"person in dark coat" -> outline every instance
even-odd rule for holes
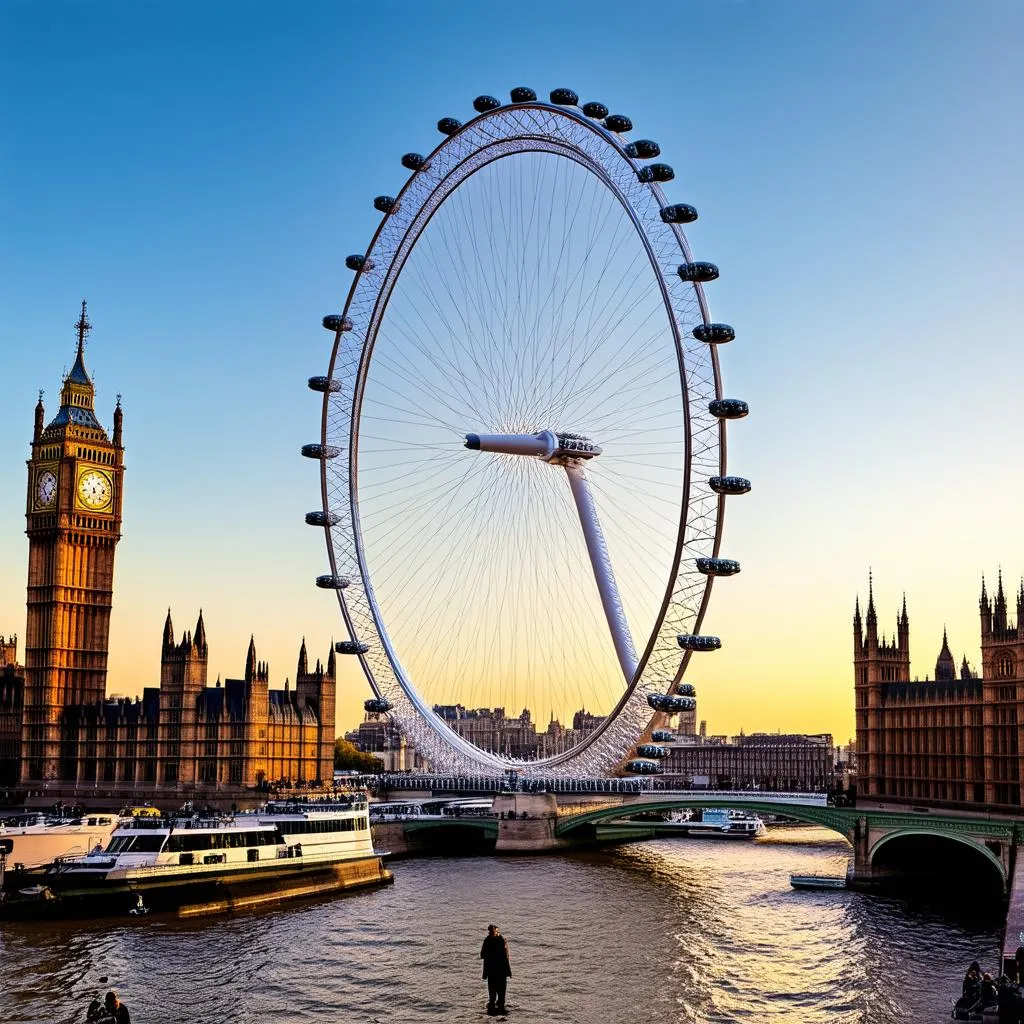
[[[509,959],[507,942],[496,925],[490,924],[488,928],[488,933],[482,944],[480,956],[483,961],[483,977],[488,983],[488,1011],[504,1012],[507,980],[512,975]]]
[[[117,1024],[131,1024],[130,1015],[127,1006],[119,1000],[118,996],[114,990],[110,990],[106,994],[104,1002],[105,1010]]]

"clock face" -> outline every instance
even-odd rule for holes
[[[92,509],[101,509],[106,507],[110,504],[112,497],[112,486],[110,478],[104,473],[97,470],[89,470],[82,473],[78,481],[77,494],[81,504]]]
[[[51,505],[55,499],[57,479],[54,473],[48,469],[39,474],[36,483],[36,501],[38,506],[47,507]]]

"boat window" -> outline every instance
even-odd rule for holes
[[[135,836],[129,852],[136,853],[147,853],[160,851],[167,837],[163,834],[145,834]]]

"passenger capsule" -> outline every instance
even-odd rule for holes
[[[709,479],[709,485],[716,493],[728,495],[740,495],[749,492],[751,488],[751,483],[748,479],[736,476],[716,476]]]
[[[461,129],[463,123],[453,118],[447,117],[440,119],[437,123],[437,127],[438,131],[447,136],[452,136]]]
[[[731,559],[721,558],[696,558],[696,566],[698,571],[710,577],[726,577],[734,575],[740,572],[740,562]]]
[[[657,729],[652,731],[652,740],[655,742],[673,742],[676,738],[675,734],[669,730]]]
[[[730,325],[718,323],[705,324],[695,326],[691,336],[700,341],[711,344],[724,344],[735,339],[735,331]]]
[[[696,652],[708,652],[720,649],[721,645],[720,637],[708,635],[678,634],[677,639],[679,647],[684,650]]]
[[[674,204],[660,209],[660,215],[662,220],[667,223],[692,223],[698,219],[698,214],[695,207],[685,204]]]
[[[310,390],[322,393],[338,393],[342,388],[342,384],[339,380],[322,376],[313,376],[308,379],[308,386]]]
[[[322,323],[325,329],[336,332],[342,332],[351,331],[353,326],[351,320],[347,317],[337,314],[332,314],[324,317]]]
[[[511,99],[513,103],[524,103],[536,101],[537,97],[535,91],[527,87],[514,87],[510,93]]]
[[[577,106],[579,101],[578,95],[570,89],[562,88],[558,88],[550,91],[550,102],[556,105],[573,106]]]
[[[407,153],[401,158],[401,162],[404,167],[412,171],[418,171],[424,168],[427,163],[426,159],[423,155],[416,153]]]
[[[629,143],[624,147],[627,155],[633,158],[644,159],[650,159],[658,157],[661,152],[660,147],[657,143],[650,140],[640,139]]]
[[[301,446],[301,454],[307,458],[324,460],[336,458],[343,450],[339,447],[312,443]]]
[[[350,580],[346,577],[328,574],[315,577],[315,581],[317,588],[340,590],[347,588],[350,584]]]
[[[668,752],[664,747],[651,743],[649,744],[641,744],[637,746],[636,751],[637,755],[642,758],[657,759],[661,759],[668,756]]]
[[[692,697],[670,694],[649,694],[646,699],[650,707],[656,711],[670,714],[674,714],[686,711],[692,711],[696,709],[696,700]]]
[[[391,702],[385,698],[372,698],[364,701],[364,711],[368,713],[382,714],[391,710],[393,706]]]
[[[631,131],[633,127],[632,122],[627,116],[619,114],[611,114],[606,116],[605,121],[605,126],[607,130],[619,134]]]
[[[340,654],[359,655],[367,653],[369,649],[367,644],[357,641],[338,641],[335,645],[336,652]]]
[[[653,775],[662,773],[662,769],[660,765],[657,761],[639,758],[628,761],[624,766],[625,770],[633,774]]]
[[[597,102],[588,102],[583,105],[582,110],[587,117],[599,120],[602,120],[608,116],[609,112],[608,108],[604,104]]]
[[[473,102],[474,109],[479,113],[485,113],[501,107],[501,101],[495,97],[487,95],[482,95],[475,98]]]
[[[692,684],[686,683],[679,683],[675,689],[675,693],[680,696],[687,697],[696,697],[696,689]]]
[[[714,263],[697,261],[683,264],[678,267],[678,274],[683,281],[704,283],[719,279],[719,269]]]
[[[638,169],[637,176],[639,181],[648,183],[655,182],[667,182],[674,179],[674,172],[670,165],[660,163],[655,163]]]
[[[357,254],[346,257],[345,264],[348,269],[358,272],[368,271],[372,270],[374,265],[372,260],[368,259],[366,256]]]
[[[710,413],[720,419],[739,419],[748,415],[749,411],[748,403],[738,399],[722,398],[710,402],[708,408]]]
[[[395,209],[397,201],[395,197],[387,196],[378,196],[373,200],[373,204],[376,210],[384,214],[388,214]]]
[[[332,526],[336,525],[340,520],[339,514],[333,513],[329,513],[322,510],[308,512],[304,515],[306,524],[319,527]]]

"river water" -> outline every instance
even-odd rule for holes
[[[686,839],[654,841],[586,854],[538,857],[406,860],[394,863],[395,884],[387,888],[271,910],[190,922],[154,919],[53,925],[0,924],[0,990],[5,1024],[70,1024],[84,1020],[85,1006],[105,975],[131,1010],[133,1024],[225,1024],[237,1022],[348,1024],[485,1021],[486,987],[480,976],[479,948],[488,922],[496,922],[509,939],[513,972],[508,997],[512,1021],[567,1023],[757,1022],[763,1024],[873,1024],[892,1021],[945,1023],[967,963],[978,958],[987,966],[998,962],[999,909],[972,919],[851,892],[793,892],[789,873],[843,873],[849,848],[832,833],[810,827],[772,831],[757,842]]]

